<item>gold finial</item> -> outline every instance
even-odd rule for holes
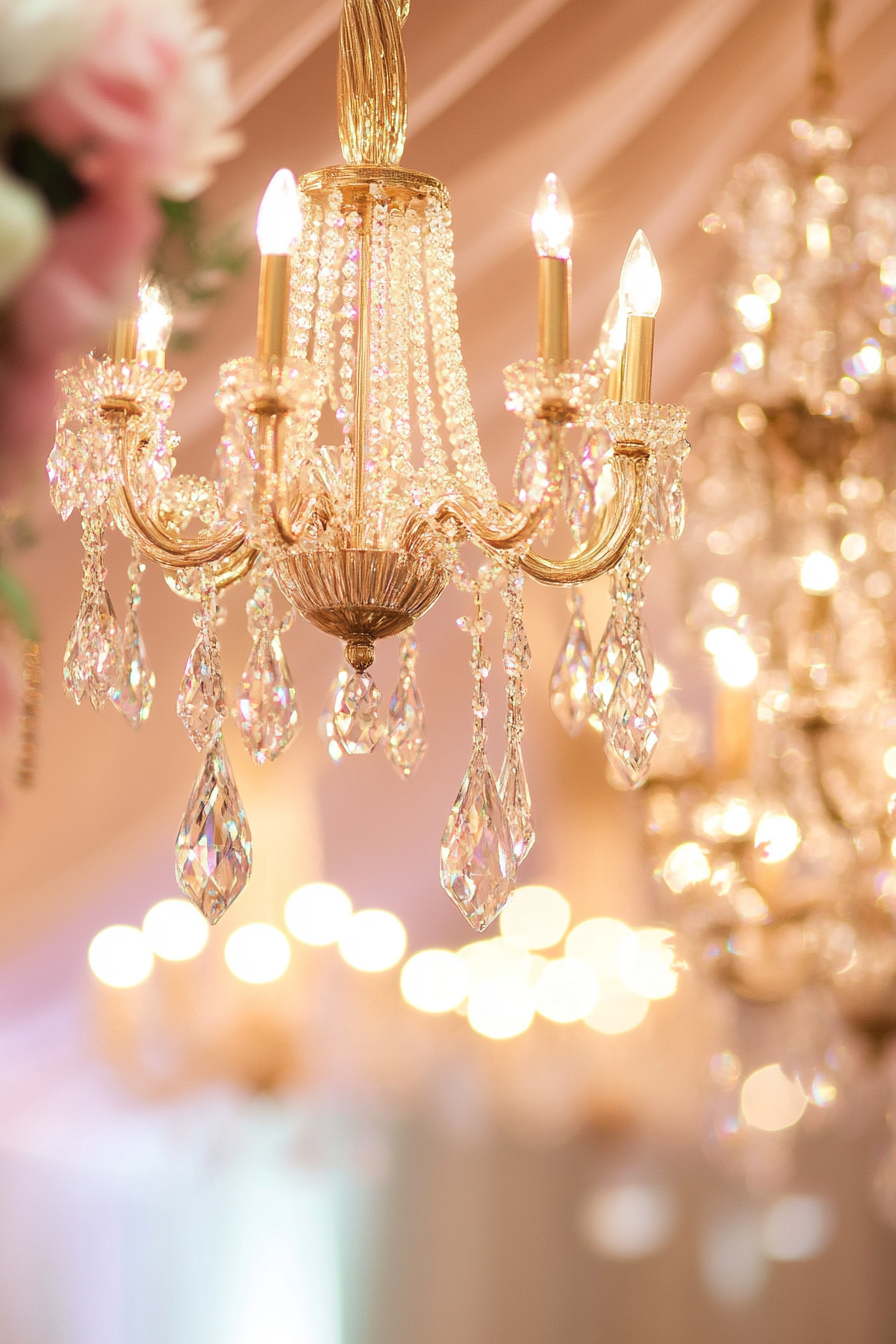
[[[815,62],[812,83],[812,105],[814,114],[827,114],[830,110],[836,88],[833,70],[833,61],[830,46],[830,30],[835,14],[835,0],[814,0]]]
[[[410,0],[344,0],[340,31],[338,88],[339,96],[339,132],[343,155],[347,164],[395,165],[400,162],[407,130],[407,83],[401,28],[408,15]]]

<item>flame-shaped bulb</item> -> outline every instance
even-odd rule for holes
[[[613,370],[619,367],[625,346],[626,336],[626,312],[619,299],[618,290],[611,298],[602,323],[598,348],[601,359],[606,369]]]
[[[531,218],[532,231],[537,251],[540,256],[569,259],[573,227],[573,218],[568,194],[554,173],[549,173],[545,178],[538,195],[534,212]]]
[[[256,235],[260,251],[263,256],[288,256],[299,236],[301,228],[301,214],[298,200],[296,179],[288,169],[282,168],[274,174],[262,198],[257,215]]]
[[[662,297],[662,283],[659,269],[649,241],[642,230],[638,230],[633,238],[622,267],[619,291],[620,303],[627,315],[655,317]]]
[[[137,329],[137,352],[162,351],[166,349],[172,331],[173,317],[171,306],[162,284],[155,275],[150,274],[141,281],[138,292],[139,307],[136,325]]]

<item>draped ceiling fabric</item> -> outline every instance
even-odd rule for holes
[[[655,396],[679,401],[723,350],[713,293],[725,249],[696,228],[733,162],[761,148],[783,150],[788,118],[804,111],[811,52],[808,0],[416,0],[405,30],[410,89],[409,137],[403,163],[443,178],[453,196],[461,333],[487,459],[500,489],[507,492],[517,428],[503,408],[502,367],[534,353],[536,272],[527,219],[544,173],[556,171],[569,189],[575,213],[573,347],[583,357],[591,351],[629,239],[638,226],[647,231],[663,271],[664,297],[657,328]],[[5,844],[0,923],[7,993],[42,995],[68,967],[81,975],[86,941],[104,923],[139,919],[154,899],[175,894],[171,845],[197,766],[197,756],[172,711],[191,637],[190,610],[166,590],[160,574],[147,575],[141,615],[158,682],[152,717],[137,736],[110,706],[101,716],[62,697],[60,660],[78,601],[80,562],[76,521],[62,526],[48,505],[44,475],[36,470],[31,503],[39,541],[20,566],[41,607],[47,671],[37,787],[24,794],[8,788],[0,819]],[[234,739],[232,756],[256,835],[282,837],[227,920],[274,914],[292,884],[321,875],[345,885],[357,905],[387,905],[407,921],[412,945],[464,942],[467,930],[437,882],[439,837],[468,760],[470,732],[468,641],[454,626],[462,600],[450,593],[420,625],[420,680],[429,715],[430,751],[410,785],[397,777],[382,753],[332,766],[315,734],[315,719],[340,658],[338,646],[299,621],[286,639],[307,725],[287,757],[258,771]],[[335,93],[339,0],[214,0],[212,15],[228,34],[244,151],[224,167],[203,201],[208,227],[233,224],[249,233],[259,197],[273,170],[285,164],[298,173],[338,160]],[[538,838],[523,877],[554,883],[573,900],[578,917],[611,912],[636,920],[648,914],[636,804],[606,786],[600,744],[593,733],[570,743],[547,710],[546,684],[567,620],[562,594],[531,590],[526,605],[535,659],[528,685],[526,750]],[[861,131],[861,155],[896,169],[896,0],[844,0],[834,35],[841,92],[837,108]],[[190,380],[176,410],[185,468],[210,471],[220,422],[212,402],[219,363],[253,347],[257,273],[254,261],[211,313],[194,352],[176,361]],[[674,552],[656,554],[649,606],[659,654],[673,659],[677,651]],[[242,591],[228,593],[223,643],[231,687],[247,654]],[[109,550],[112,597],[123,609],[126,556],[118,539]],[[491,756],[500,763],[504,689],[494,677]],[[397,676],[394,644],[382,648],[373,671],[385,695]],[[603,597],[588,597],[597,634]]]

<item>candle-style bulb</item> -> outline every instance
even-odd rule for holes
[[[638,230],[633,238],[622,267],[619,291],[621,305],[628,315],[655,317],[662,297],[662,283],[659,269],[648,239],[642,230]]]
[[[573,218],[569,198],[565,189],[554,173],[548,173],[539,191],[534,212],[531,218],[531,226],[537,252],[540,256],[569,259],[573,228]]]
[[[301,219],[296,180],[291,172],[285,168],[277,171],[272,178],[262,198],[257,215],[256,235],[260,251],[263,256],[273,255],[288,256],[300,233]]]
[[[601,328],[598,350],[602,363],[607,370],[613,370],[619,367],[625,346],[626,336],[626,322],[627,314],[620,302],[618,291],[613,294],[607,307]]]
[[[173,322],[173,316],[171,306],[162,284],[155,275],[149,274],[141,281],[138,292],[139,306],[136,324],[137,334],[137,354],[148,351],[164,351],[170,338]]]

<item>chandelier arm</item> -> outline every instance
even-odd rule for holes
[[[553,561],[528,548],[521,558],[521,567],[524,573],[542,584],[560,586],[574,586],[591,581],[613,569],[622,559],[640,522],[645,492],[649,454],[644,445],[617,444],[612,462],[616,490],[608,510],[609,526],[581,552],[561,561]]]
[[[410,0],[344,0],[340,29],[338,82],[339,134],[343,155],[348,165],[373,164],[392,165],[400,162],[407,132],[407,80],[401,28],[407,16]]]

